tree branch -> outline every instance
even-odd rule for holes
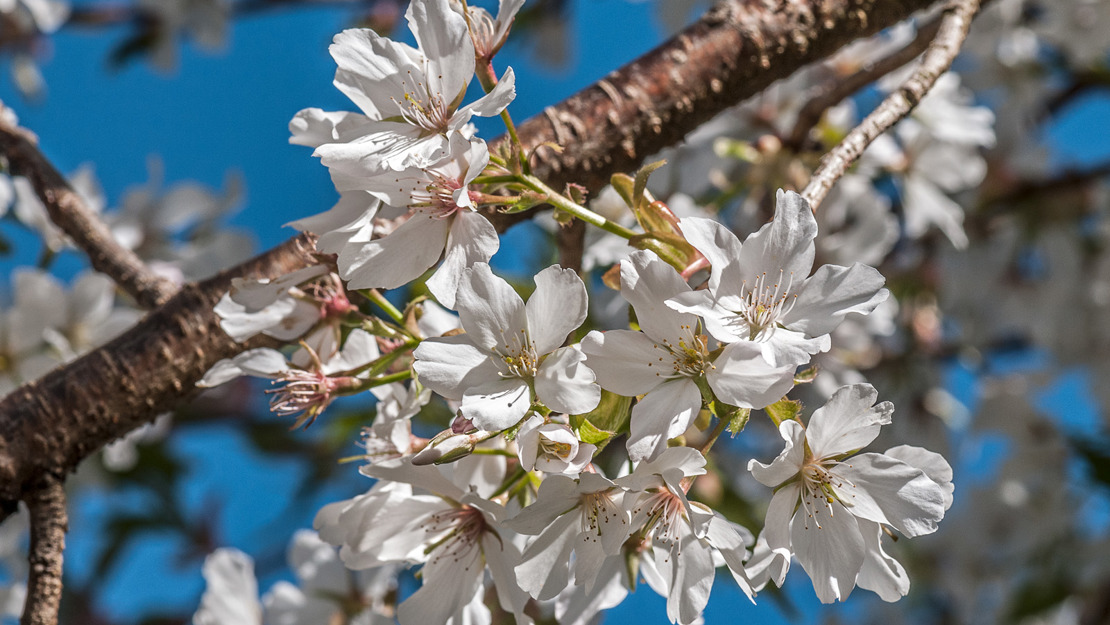
[[[93,268],[109,276],[143,308],[152,309],[166,301],[178,288],[173,282],[154,273],[130,250],[119,244],[105,225],[38,149],[34,136],[25,130],[11,126],[0,120],[0,150],[6,158],[13,174],[24,176],[31,182],[54,224],[61,228],[88,257]]]
[[[907,115],[929,91],[941,75],[946,72],[957,55],[980,5],[980,0],[956,0],[945,9],[936,38],[926,51],[918,68],[899,88],[892,93],[830,152],[824,156],[802,194],[815,212],[836,182],[859,157],[872,141]]]
[[[27,383],[0,400],[0,500],[16,501],[41,475],[71,471],[84,458],[106,444],[173,407],[195,391],[195,384],[214,363],[258,345],[237,343],[219,328],[219,319],[212,310],[222,295],[229,290],[232,277],[271,278],[314,264],[312,237],[302,235],[263,255],[198,284],[187,285],[161,307],[147,315],[138,325],[118,338],[34,382]]]
[[[934,18],[920,28],[912,41],[902,48],[861,68],[847,77],[837,77],[829,81],[816,91],[799,112],[796,122],[785,143],[796,151],[802,148],[812,128],[817,125],[825,111],[874,82],[909,63],[922,53],[935,38],[940,26],[940,18]]]
[[[573,181],[595,192],[605,185],[613,172],[635,170],[645,158],[684,139],[685,135],[727,108],[763,91],[766,87],[813,62],[821,60],[852,41],[878,32],[933,4],[935,0],[782,0],[776,3],[722,0],[706,15],[662,45],[563,102],[518,125],[518,136],[527,148],[553,142],[566,148],[560,155],[548,148],[539,148],[533,171],[555,189]],[[528,213],[491,216],[494,223],[502,228],[530,217]]]
[[[30,514],[30,529],[29,574],[26,598],[20,625],[56,625],[62,593],[63,556],[68,520],[63,480],[52,476],[47,476],[40,487],[30,492],[26,500]]]
[[[534,172],[558,187],[571,180],[596,188],[602,186],[613,172],[635,168],[642,158],[678,140],[717,113],[859,37],[870,35],[930,5],[933,0],[784,0],[777,9],[741,0],[727,0],[672,40],[593,86],[517,127],[526,148],[554,139],[567,147],[561,157],[543,148],[535,159]],[[0,401],[0,503],[15,501],[44,474],[72,470],[83,457],[181,402],[210,366],[251,346],[236,344],[221,331],[212,307],[227,289],[233,276],[273,277],[309,264],[308,240],[302,237],[204,283],[187,286],[127,334],[35,382],[27,384]],[[498,214],[491,219],[500,232],[519,219]]]

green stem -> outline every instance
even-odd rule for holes
[[[371,376],[375,376],[383,371],[396,360],[409,351],[419,346],[420,342],[415,340],[403,343],[388,353],[370,362],[348,371],[335,374],[337,376],[356,376],[368,371]]]
[[[709,438],[700,450],[703,456],[707,455],[717,440],[727,427],[730,421],[730,419],[723,417],[718,417],[718,422],[710,434]]]
[[[390,317],[396,322],[403,326],[404,322],[403,314],[376,289],[363,289],[358,292],[384,311]]]
[[[545,194],[549,203],[589,224],[593,225],[625,239],[629,239],[637,235],[635,232],[569,200],[534,176],[528,174],[520,175],[520,180],[537,192]]]
[[[350,395],[362,392],[374,387],[380,386],[395,382],[403,381],[411,378],[412,374],[411,370],[406,370],[376,378],[372,378],[364,381],[363,383],[342,394],[346,395]]]
[[[506,492],[527,475],[527,472],[518,466],[516,472],[500,485],[498,489],[490,495],[487,499],[492,499]]]

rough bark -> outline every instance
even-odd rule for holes
[[[311,238],[302,235],[263,255],[198,284],[187,285],[159,309],[147,315],[137,326],[113,341],[31,383],[24,385],[0,401],[0,501],[15,501],[45,474],[67,472],[95,450],[181,403],[212,364],[252,346],[236,343],[219,328],[219,319],[211,310],[221,296],[228,291],[232,277],[274,277],[313,263]]]
[[[644,157],[674,143],[712,116],[860,37],[873,34],[932,4],[932,0],[727,0],[666,44],[518,127],[526,147],[554,140],[567,148],[560,156],[541,148],[534,171],[557,188],[569,180],[599,189],[613,172],[635,168]],[[231,276],[271,276],[303,266],[308,260],[297,241],[203,283],[187,287],[124,336],[36,382],[28,384],[0,402],[0,503],[15,501],[47,471],[68,471],[92,451],[180,403],[209,366],[249,347],[234,343],[220,331],[212,306],[226,290]],[[501,232],[517,219],[499,215],[493,220]]]
[[[31,182],[53,222],[72,239],[75,245],[87,254],[94,269],[110,277],[143,308],[152,309],[166,301],[176,290],[176,285],[171,281],[154,273],[131,251],[118,243],[109,229],[70,186],[64,177],[40,152],[32,135],[25,131],[0,122],[0,152],[6,157],[13,174],[24,176]]]
[[[65,537],[68,528],[68,519],[66,498],[62,479],[49,475],[26,499],[30,515],[30,527],[31,541],[29,553],[29,574],[27,592],[21,625],[57,625],[63,586],[62,578]]]

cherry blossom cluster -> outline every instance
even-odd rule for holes
[[[585,623],[622,600],[641,578],[667,599],[667,618],[683,625],[700,621],[719,565],[750,598],[770,580],[781,586],[792,559],[802,564],[822,602],[844,599],[858,585],[892,602],[909,592],[905,569],[883,549],[884,536],[896,530],[909,538],[933,532],[952,501],[952,471],[942,456],[905,445],[881,453],[862,453],[894,411],[868,383],[842,386],[806,420],[790,394],[796,385],[813,379],[812,359],[831,348],[832,334],[846,317],[864,318],[889,298],[881,273],[865,264],[815,266],[818,223],[809,204],[795,192],[778,190],[773,219],[743,240],[710,216],[679,216],[642,187],[652,167],[613,180],[619,211],[634,219],[610,218],[583,206],[580,190],[556,191],[533,175],[506,108],[515,95],[512,69],[498,77],[491,65],[521,2],[503,1],[498,16],[446,0],[413,0],[406,17],[418,47],[398,43],[365,29],[337,34],[330,51],[338,66],[335,84],[361,112],[300,111],[290,124],[293,143],[312,146],[343,197],[331,210],[293,224],[318,235],[319,264],[270,281],[238,280],[215,308],[227,333],[241,342],[259,334],[297,345],[293,352],[257,348],[215,365],[200,385],[215,386],[243,374],[270,378],[271,409],[306,428],[338,397],[371,391],[378,400],[376,419],[363,430],[364,475],[377,480],[366,493],[322,508],[314,526],[348,569],[394,573],[402,566],[420,566],[421,587],[396,607],[401,623],[490,622],[492,607],[528,624],[540,608],[566,623]],[[559,221],[578,218],[626,241],[594,261],[615,266],[604,279],[630,307],[631,324],[603,330],[591,317],[587,285],[576,271],[555,265],[539,271],[527,301],[488,265],[500,242],[484,211],[521,211],[549,203]],[[757,409],[771,418],[785,442],[781,454],[767,465],[752,458],[748,468],[755,480],[773,489],[760,537],[690,496],[722,433],[739,434]],[[256,598],[256,586],[244,557],[225,551],[211,561],[210,587],[197,623],[308,622],[266,617]],[[428,439],[415,434],[410,423],[435,394],[454,414],[447,428]],[[501,115],[510,134],[509,147],[492,154],[471,123],[472,117]],[[432,297],[416,297],[400,308],[381,292],[414,283],[434,267],[424,284]],[[487,93],[467,104],[468,84],[475,75]],[[242,603],[221,598],[218,579],[227,579]]]

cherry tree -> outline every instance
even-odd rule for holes
[[[1102,622],[1107,616],[1104,524],[1085,495],[1109,485],[1106,426],[1079,434],[1066,414],[1080,404],[1106,402],[1098,383],[1043,401],[1068,371],[1093,381],[1106,365],[1106,165],[1060,168],[1039,150],[1040,130],[1106,85],[1110,12],[1099,2],[787,0],[776,4],[721,0],[657,48],[529,120],[513,119],[518,74],[498,54],[514,36],[546,36],[553,6],[505,0],[494,11],[455,0],[414,0],[391,13],[383,1],[357,4],[369,24],[336,33],[329,49],[345,110],[303,109],[289,120],[289,143],[328,172],[339,200],[289,224],[301,234],[254,258],[236,257],[243,237],[221,221],[240,193],[233,178],[222,193],[189,183],[162,189],[159,172],[111,211],[88,171],[63,176],[11,101],[0,108],[0,207],[43,240],[44,262],[12,272],[10,304],[0,317],[0,549],[11,576],[0,607],[25,623],[50,624],[89,596],[62,585],[68,499],[79,465],[154,477],[159,469],[136,460],[146,442],[174,436],[172,421],[242,410],[242,391],[267,399],[284,446],[364,482],[319,508],[311,527],[283,537],[293,580],[261,586],[254,557],[199,530],[206,587],[191,621],[200,624],[595,622],[643,583],[666,601],[661,619],[684,625],[702,622],[718,572],[754,604],[800,577],[820,602],[858,601],[856,588],[875,594],[866,618],[888,620],[890,608],[963,622]],[[37,53],[59,28],[130,23],[122,54],[172,66],[181,35],[207,46],[220,43],[232,19],[289,2],[241,0],[69,6],[61,0],[0,1],[0,46],[23,93],[44,97]],[[523,283],[513,283],[490,266],[506,232],[530,221],[550,232],[549,261]],[[53,255],[72,248],[84,254],[89,268],[68,286],[48,271]],[[993,466],[968,454],[989,435],[1008,440],[1006,457]],[[478,118],[500,119],[503,135],[480,136]],[[308,436],[322,427],[342,442],[322,448]],[[963,397],[952,377],[961,373],[974,382]],[[179,513],[166,526],[191,532]]]

